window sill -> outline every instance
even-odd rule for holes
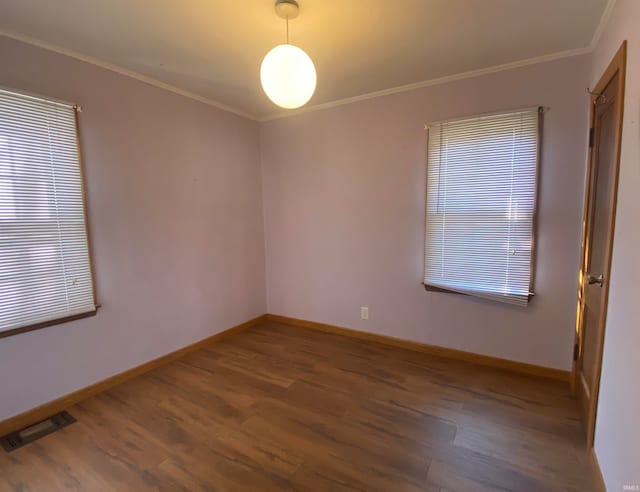
[[[95,310],[84,313],[74,315],[38,323],[5,331],[0,331],[0,339],[3,338],[44,328],[55,325],[95,316],[101,305],[97,305]]]

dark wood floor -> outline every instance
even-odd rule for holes
[[[581,446],[577,406],[564,384],[482,368],[369,342],[270,323],[246,331],[94,397],[69,409],[79,422],[11,453],[0,452],[0,490],[136,490],[266,491],[271,490],[357,491],[593,491],[593,479]]]

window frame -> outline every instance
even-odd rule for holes
[[[536,155],[535,174],[533,198],[531,249],[529,280],[529,289],[527,307],[535,296],[536,278],[538,251],[539,221],[539,211],[540,179],[543,145],[544,115],[550,108],[541,105],[537,106],[475,114],[427,123],[423,126],[426,132],[426,142],[425,189],[424,227],[423,264],[425,260],[427,242],[426,231],[428,216],[428,185],[429,163],[428,155],[429,147],[429,137],[430,125],[496,115],[515,113],[530,110],[537,110]],[[497,300],[482,296],[481,290],[477,296],[470,292],[465,292],[441,286],[425,283],[424,277],[421,283],[426,292],[450,294],[473,297],[507,304]],[[425,273],[423,269],[423,278]]]
[[[94,309],[89,311],[35,323],[2,331],[0,329],[0,339],[48,327],[81,319],[96,316],[98,310],[102,307],[98,301],[96,283],[95,269],[92,252],[93,252],[87,193],[84,164],[82,152],[81,137],[79,115],[82,111],[82,106],[78,104],[55,98],[0,85],[0,89],[20,95],[31,97],[64,105],[71,107],[74,113],[75,137],[78,159],[79,178],[81,185],[81,194],[86,237],[87,241],[87,252],[89,267],[91,274],[91,290],[93,299]]]

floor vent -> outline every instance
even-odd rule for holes
[[[67,412],[63,411],[40,422],[17,431],[11,433],[0,438],[0,442],[6,451],[10,452],[73,423],[77,420]]]

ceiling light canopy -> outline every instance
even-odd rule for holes
[[[266,94],[272,102],[281,107],[289,109],[299,108],[308,102],[314,93],[316,86],[316,73],[314,65],[310,57],[301,49],[288,43],[288,20],[297,17],[299,13],[298,3],[294,0],[277,0],[275,5],[277,14],[286,20],[287,29],[286,44],[279,45],[270,50],[262,61],[260,72],[261,83]]]

